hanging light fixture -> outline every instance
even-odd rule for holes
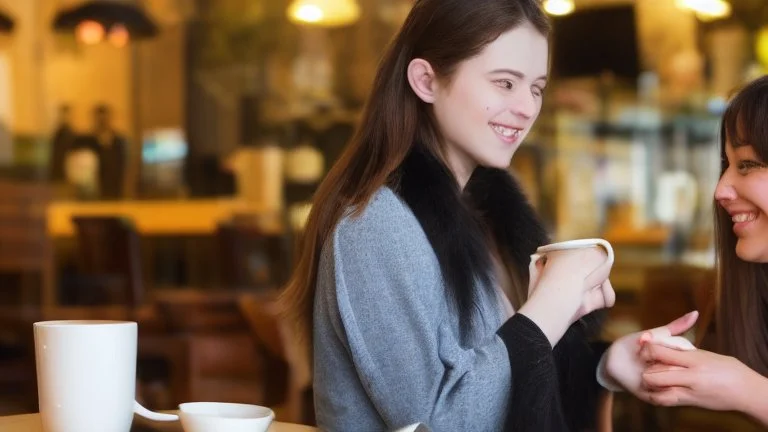
[[[12,33],[15,24],[13,19],[4,12],[0,12],[0,33]]]
[[[545,0],[543,6],[545,10],[548,14],[557,16],[561,16],[569,14],[574,11],[575,6],[573,0]]]
[[[328,27],[334,27],[345,26],[353,23],[359,19],[360,13],[360,8],[355,0],[294,0],[288,8],[287,11],[288,18],[293,22],[299,24],[304,24]]]
[[[677,6],[683,9],[687,9],[693,11],[700,20],[705,21],[711,21],[728,17],[731,13],[731,5],[725,0],[677,0]]]
[[[132,39],[137,39],[153,37],[159,32],[158,27],[150,17],[139,7],[131,1],[123,0],[94,0],[85,2],[77,6],[59,11],[56,15],[52,23],[54,30],[58,32],[73,33],[80,42],[91,44],[98,43],[106,39],[116,46],[124,46]]]

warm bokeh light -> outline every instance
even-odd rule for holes
[[[573,0],[546,0],[544,3],[544,8],[547,13],[551,15],[559,16],[566,15],[572,12],[575,8]]]
[[[117,25],[112,26],[109,32],[108,37],[109,42],[113,45],[121,48],[126,46],[130,41],[130,35],[126,27],[120,24],[115,24]]]
[[[315,23],[319,22],[323,19],[324,15],[323,11],[316,5],[309,4],[300,6],[295,12],[294,16],[297,20],[310,23]]]
[[[79,42],[89,45],[97,44],[103,40],[105,33],[104,27],[98,22],[90,20],[86,20],[77,25],[75,32],[76,37]]]
[[[760,29],[757,34],[756,39],[756,44],[755,48],[756,52],[756,56],[759,62],[760,62],[764,69],[768,70],[768,25]]]
[[[358,20],[360,13],[360,8],[355,0],[294,0],[288,8],[287,13],[290,20],[296,23],[303,24],[309,24],[330,27],[343,26],[351,24]]]
[[[678,7],[694,11],[699,19],[703,21],[710,21],[727,17],[731,14],[731,6],[726,0],[677,0]]]

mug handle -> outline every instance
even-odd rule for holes
[[[170,421],[178,421],[180,416],[173,414],[159,413],[148,410],[136,401],[134,401],[134,407],[133,412],[141,416],[150,420],[157,421],[165,422]]]
[[[594,239],[595,246],[599,246],[606,250],[607,257],[606,261],[600,266],[589,274],[585,279],[589,286],[603,285],[602,281],[599,285],[596,280],[600,280],[604,281],[608,279],[614,260],[614,252],[612,247],[608,241],[601,239]],[[589,281],[594,280],[593,283]]]

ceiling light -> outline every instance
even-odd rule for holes
[[[572,12],[575,8],[573,0],[546,0],[543,5],[546,12],[551,15],[559,16],[566,15]]]
[[[360,8],[355,0],[294,0],[288,8],[287,13],[290,20],[299,24],[307,24],[328,27],[335,27],[348,25],[353,23],[359,19],[360,13]]]

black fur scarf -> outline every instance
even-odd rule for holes
[[[526,287],[528,283],[528,267],[531,256],[539,246],[550,242],[547,232],[516,181],[509,173],[503,170],[477,167],[463,191],[445,165],[417,144],[392,178],[390,185],[410,207],[419,221],[438,258],[446,285],[447,295],[452,299],[464,326],[472,326],[479,286],[491,289],[492,263],[487,239],[489,233],[494,237],[502,255],[511,261]],[[595,334],[599,326],[597,315],[593,314],[575,323],[555,347],[554,353],[558,368],[564,413],[572,432],[591,426],[595,416],[595,405],[599,388],[595,381],[595,367],[603,349],[594,350],[586,340]]]

